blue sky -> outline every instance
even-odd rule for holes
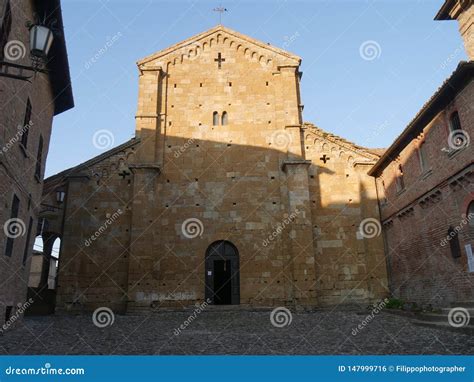
[[[98,0],[63,0],[62,4],[75,104],[75,108],[55,117],[46,171],[47,177],[102,153],[93,143],[94,132],[103,129],[111,130],[115,146],[133,137],[138,87],[137,60],[218,24],[218,16],[212,9],[221,4],[229,10],[223,17],[223,25],[301,56],[303,76],[301,87],[305,121],[314,123],[321,128],[364,146],[384,147],[389,145],[454,69],[459,61],[466,59],[456,22],[442,22],[432,20],[443,0],[381,1],[360,0],[344,1],[225,1],[221,3],[208,1]]]

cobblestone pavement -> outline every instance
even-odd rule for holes
[[[27,317],[21,324],[0,334],[0,354],[468,354],[474,351],[474,336],[412,325],[409,319],[381,312],[355,336],[351,333],[367,316],[368,312],[342,311],[321,311],[309,313],[293,313],[291,325],[282,328],[274,327],[270,320],[270,311],[203,311],[177,336],[174,331],[189,317],[192,311],[155,313],[147,316],[126,316],[116,315],[113,325],[103,328],[96,327],[92,321],[92,315]]]

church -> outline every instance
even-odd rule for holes
[[[164,307],[184,307],[207,301],[213,305],[278,306],[310,308],[344,304],[367,304],[389,296],[375,179],[367,174],[380,157],[382,151],[361,147],[303,120],[303,101],[300,94],[301,57],[220,25],[138,61],[139,93],[134,138],[84,163],[48,178],[44,187],[44,204],[54,205],[57,192],[64,194],[61,208],[42,212],[43,235],[62,238],[56,302],[57,311],[87,311],[106,306],[117,312],[136,312]]]

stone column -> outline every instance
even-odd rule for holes
[[[163,159],[163,138],[166,119],[162,111],[166,109],[166,103],[163,96],[166,92],[163,86],[166,76],[161,67],[145,67],[139,67],[140,73],[138,108],[136,118],[136,133],[140,141],[134,161],[129,166],[133,174],[132,214],[130,232],[130,253],[129,260],[128,293],[129,299],[127,307],[128,311],[140,308],[149,308],[152,302],[158,298],[157,291],[158,285],[151,272],[154,268],[156,260],[159,256],[155,238],[157,233],[155,221],[158,216],[158,206],[157,184]]]
[[[53,245],[57,237],[57,234],[42,233],[43,243],[43,251],[42,262],[41,275],[40,282],[38,288],[40,291],[44,290],[48,290],[48,281],[49,277]]]
[[[82,251],[90,251],[84,244],[89,234],[90,215],[84,205],[83,195],[93,193],[90,183],[90,176],[83,174],[67,175],[66,197],[64,204],[64,216],[61,230],[62,234],[61,257],[57,275],[56,296],[56,311],[81,311],[85,302],[85,297],[82,292],[88,288],[87,281],[81,267],[84,256],[78,254],[79,246]],[[73,219],[69,218],[73,215]]]
[[[293,299],[295,306],[316,306],[316,301],[315,286],[316,278],[314,260],[314,251],[312,221],[310,202],[308,169],[311,161],[304,159],[304,155],[301,138],[303,133],[302,127],[299,125],[286,126],[286,130],[289,135],[291,143],[288,149],[288,159],[283,162],[283,170],[286,172],[288,193],[288,221],[290,222],[287,230],[289,237],[290,264],[292,271],[292,282],[291,286],[293,294]]]
[[[453,11],[453,16],[458,20],[459,26],[459,31],[463,39],[466,52],[469,60],[474,60],[474,6],[472,0],[467,0],[458,2],[460,3],[465,3],[464,8],[461,6],[458,11],[457,8]]]
[[[140,140],[140,144],[137,149],[136,158],[137,163],[145,163],[162,164],[162,148],[160,144],[163,133],[165,116],[162,112],[166,106],[163,99],[163,82],[167,78],[161,67],[153,67],[140,67],[139,88],[138,105],[136,117],[136,135]]]
[[[149,307],[151,303],[155,299],[156,289],[156,280],[153,279],[151,271],[154,269],[157,253],[155,237],[156,228],[155,219],[159,216],[156,212],[157,196],[156,188],[157,178],[160,173],[158,165],[131,165],[130,168],[133,173],[133,187],[131,229],[131,238],[129,262],[128,287],[128,291],[129,301],[127,309],[138,306]]]

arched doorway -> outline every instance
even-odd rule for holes
[[[209,246],[206,252],[205,269],[205,298],[210,300],[212,304],[219,305],[236,305],[240,303],[240,287],[239,264],[239,256],[237,248],[230,241],[221,240],[213,243]]]
[[[33,299],[33,302],[25,313],[27,315],[42,315],[54,313],[56,298],[56,282],[59,257],[60,244],[61,240],[59,236],[53,232],[40,232],[40,235],[36,237],[30,261],[30,272],[28,282],[28,288],[27,297]]]

